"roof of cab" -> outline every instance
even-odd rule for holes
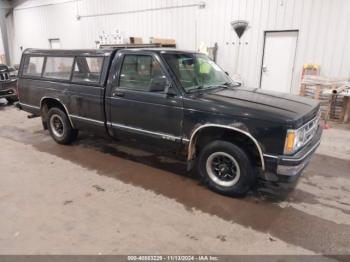
[[[48,55],[67,56],[109,56],[115,52],[117,50],[101,49],[28,49],[24,50],[23,54],[28,55]]]
[[[145,51],[159,53],[187,53],[189,54],[198,53],[198,52],[191,50],[184,50],[172,48],[126,48],[121,50],[136,51],[134,52],[141,51]]]

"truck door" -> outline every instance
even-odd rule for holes
[[[144,52],[123,50],[111,68],[116,72],[107,89],[106,95],[107,111],[109,105],[109,112],[107,113],[108,125],[114,136],[119,137],[124,135],[137,137],[149,142],[154,143],[154,141],[166,143],[173,146],[177,146],[181,143],[183,108],[182,97],[177,91],[158,56],[151,52]],[[170,90],[172,94],[166,91]]]

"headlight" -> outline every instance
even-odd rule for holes
[[[294,153],[309,142],[312,139],[316,132],[319,125],[320,116],[320,112],[319,112],[316,117],[312,120],[305,124],[301,127],[297,129],[288,129],[287,132],[284,150],[284,154],[289,155]]]
[[[289,129],[287,132],[286,140],[285,145],[284,154],[289,155],[287,154],[292,154],[300,148],[302,144],[303,138],[303,134],[302,130],[297,130]]]
[[[12,71],[14,72],[10,72],[9,75],[11,77],[17,77],[18,73],[17,71]]]
[[[9,75],[12,79],[13,78],[17,77],[18,73],[18,70],[14,69],[16,68],[10,67],[9,68]]]

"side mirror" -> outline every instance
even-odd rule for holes
[[[166,95],[169,97],[173,97],[177,95],[177,93],[174,87],[170,84],[169,84],[166,90]]]
[[[240,82],[235,82],[235,86],[240,87],[242,86],[242,83]]]
[[[161,92],[165,91],[169,84],[166,78],[164,77],[159,77],[151,80],[149,88],[150,93],[151,92]]]

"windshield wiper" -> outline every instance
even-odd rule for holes
[[[240,83],[226,82],[222,84],[223,86],[230,87],[237,87],[241,85]]]
[[[232,83],[228,82],[221,84],[216,84],[205,86],[209,88],[207,89],[218,88],[224,88],[226,89],[230,87],[234,87],[232,85]]]
[[[204,89],[204,86],[202,85],[198,85],[200,86],[194,86],[190,88],[187,89],[188,92],[191,92]]]
[[[207,90],[217,88],[224,88],[226,89],[230,87],[234,87],[236,85],[232,85],[232,82],[227,82],[222,84],[218,84],[206,85],[207,86],[202,85],[194,86],[192,87],[187,89],[187,91],[191,92],[201,90]]]
[[[230,86],[233,87],[240,87],[242,84],[238,82],[233,83],[231,82],[230,81]]]

